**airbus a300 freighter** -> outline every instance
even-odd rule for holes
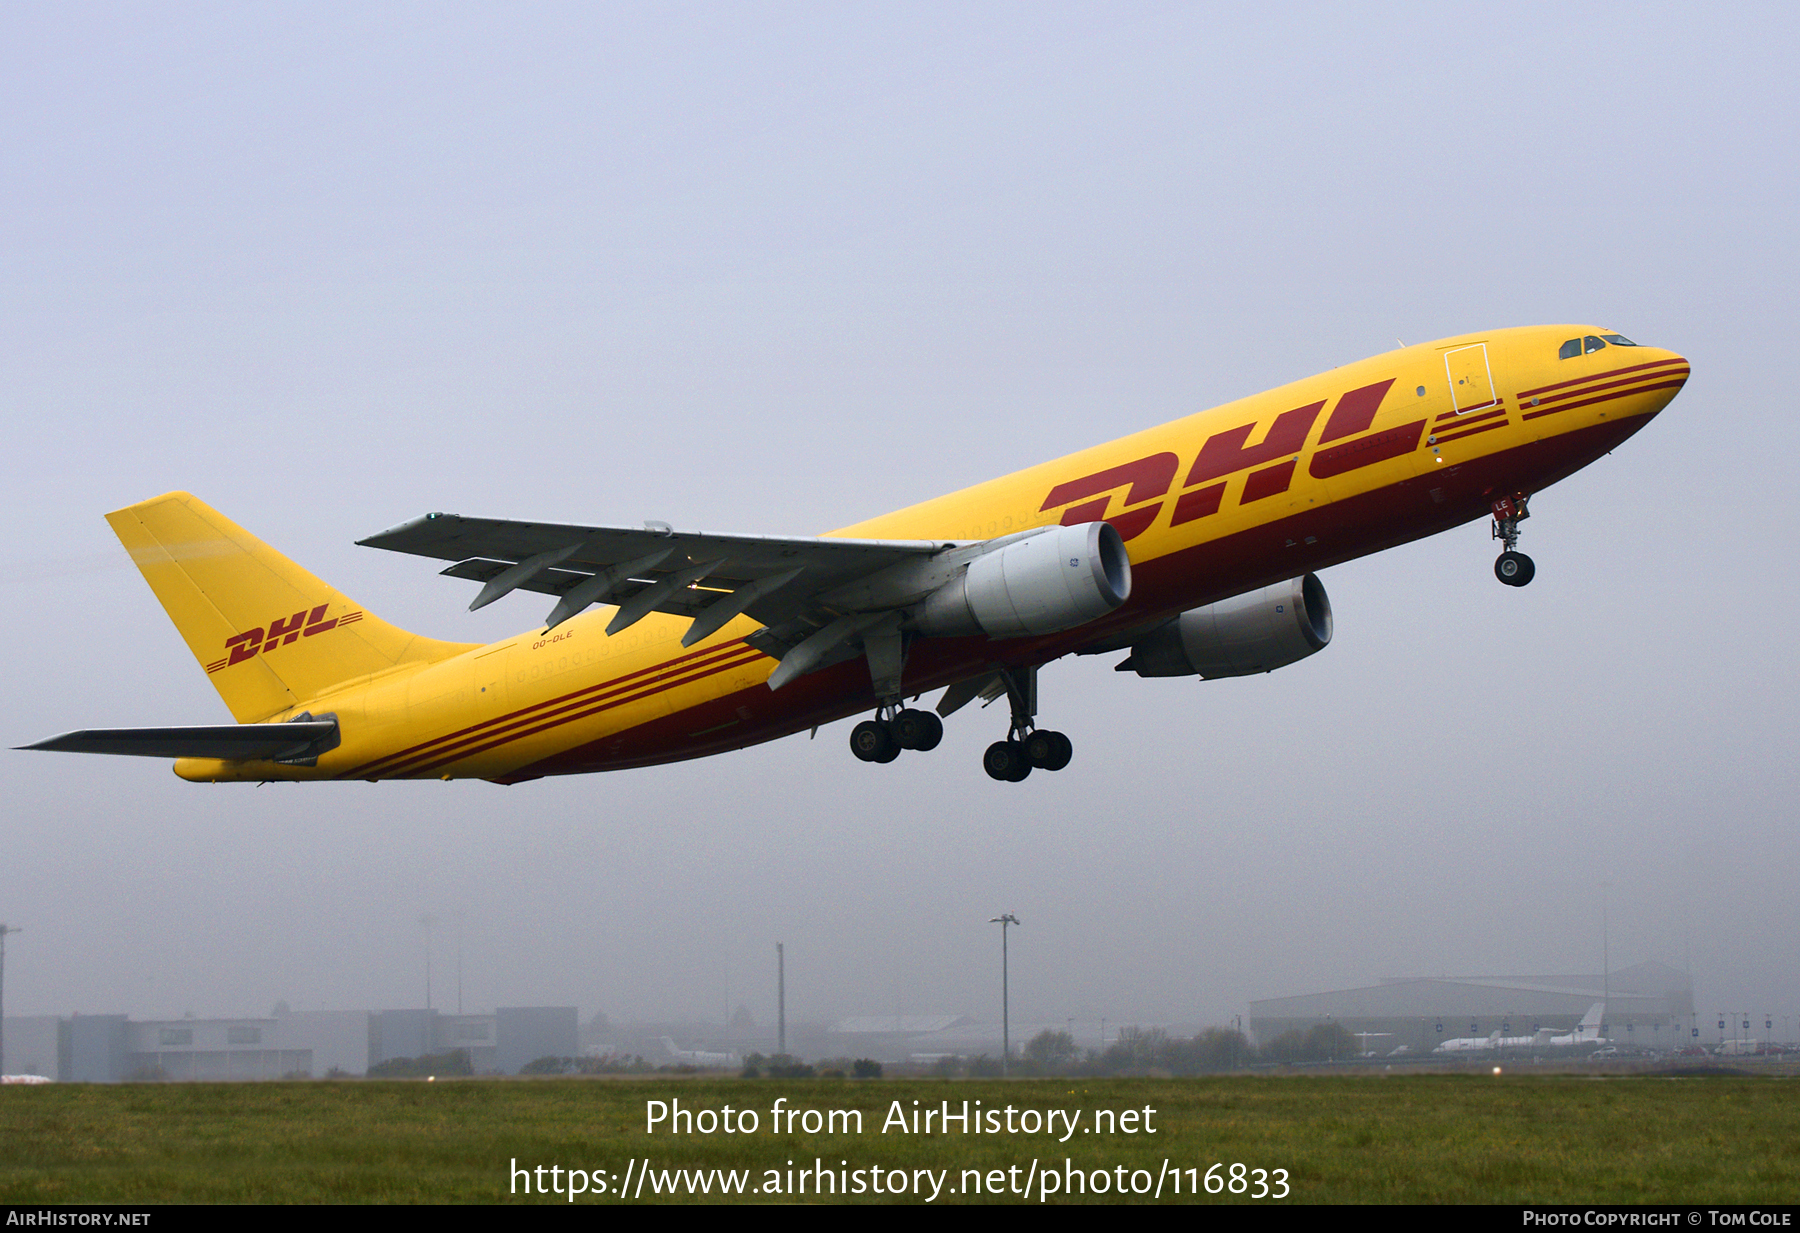
[[[1503,584],[1527,585],[1535,566],[1516,546],[1531,496],[1612,450],[1668,405],[1690,374],[1686,359],[1593,326],[1544,326],[1470,335],[1400,349],[812,539],[701,533],[650,523],[641,528],[592,527],[428,514],[359,542],[453,563],[442,573],[480,585],[472,609],[521,590],[553,598],[540,627],[487,647],[422,638],[386,623],[187,493],[167,493],[107,517],[237,722],[231,725],[94,730],[64,734],[26,748],[173,757],[177,775],[193,781],[484,779],[499,783],[687,760],[758,743],[868,711],[849,738],[855,756],[877,764],[939,744],[945,718],[975,698],[1009,701],[1009,731],[983,755],[988,775],[1011,782],[1070,763],[1072,741],[1038,722],[1037,668],[1065,654],[1121,654],[1120,672],[1210,678],[1271,671],[1322,650],[1332,637],[1332,614],[1316,570],[1489,516],[1502,549],[1494,569]],[[933,710],[907,703],[941,688]]]

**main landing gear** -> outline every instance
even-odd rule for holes
[[[1505,549],[1496,560],[1494,570],[1499,581],[1512,587],[1522,587],[1531,582],[1535,574],[1535,565],[1530,557],[1516,550],[1519,534],[1518,524],[1529,516],[1528,508],[1529,494],[1519,494],[1497,500],[1492,505],[1493,518],[1492,537],[1502,541]]]
[[[1020,782],[1028,776],[1033,768],[1055,772],[1067,766],[1072,757],[1072,741],[1059,731],[1033,730],[1021,733],[1015,728],[1007,740],[996,742],[988,747],[983,758],[984,769],[990,777],[1003,782]]]
[[[903,707],[895,696],[879,705],[874,718],[857,723],[850,733],[850,748],[859,761],[890,763],[904,750],[930,751],[940,743],[944,729],[940,715],[950,713],[978,696],[994,701],[1003,692],[1007,695],[1011,713],[1008,739],[994,743],[984,753],[983,766],[989,776],[999,781],[1020,782],[1034,770],[1059,771],[1072,761],[1072,741],[1062,733],[1035,728],[1036,692],[1036,667],[998,670],[989,676],[969,679],[948,691],[937,712]]]
[[[926,751],[935,748],[943,737],[943,725],[941,719],[931,711],[911,708],[901,710],[896,702],[878,707],[876,719],[862,721],[851,730],[850,743],[853,754],[864,762],[888,763],[897,758],[902,750]]]
[[[860,722],[851,731],[850,743],[853,754],[864,762],[889,763],[903,750],[931,750],[942,740],[943,725],[939,715],[929,711],[901,707],[901,684],[905,647],[897,615],[887,623],[864,630],[862,638],[875,694],[881,700],[874,719]]]
[[[1021,782],[1036,768],[1053,772],[1066,768],[1072,757],[1072,741],[1061,732],[1035,729],[1036,693],[1036,671],[1034,667],[1014,670],[1004,669],[999,674],[1008,696],[1011,714],[1008,739],[991,744],[983,755],[983,768],[991,778],[1005,782]]]

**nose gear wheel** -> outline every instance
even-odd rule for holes
[[[1492,537],[1502,542],[1504,550],[1495,562],[1495,574],[1499,581],[1509,586],[1520,587],[1527,585],[1535,575],[1535,565],[1530,557],[1517,551],[1519,535],[1519,523],[1528,517],[1529,494],[1517,494],[1494,501],[1492,505],[1493,518]]]

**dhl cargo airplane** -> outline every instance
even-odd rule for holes
[[[1332,612],[1315,570],[1492,515],[1500,582],[1522,587],[1535,570],[1516,545],[1530,497],[1630,438],[1674,397],[1690,374],[1686,359],[1589,325],[1495,330],[1400,349],[812,539],[519,522],[430,513],[359,542],[454,563],[442,573],[481,584],[473,609],[520,589],[555,597],[543,627],[489,646],[428,640],[384,622],[190,495],[167,493],[107,517],[238,723],[220,726],[92,730],[64,734],[24,748],[174,757],[176,774],[192,781],[483,779],[498,783],[670,762],[750,746],[872,709],[850,734],[854,755],[874,763],[938,745],[945,717],[975,698],[1010,701],[1010,732],[984,753],[987,774],[1010,782],[1069,764],[1070,739],[1037,726],[1037,667],[1064,654],[1126,653],[1118,668],[1142,675],[1219,677],[1270,671],[1321,650],[1332,637]],[[943,688],[934,711],[905,702]]]

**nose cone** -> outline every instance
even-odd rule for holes
[[[1684,386],[1690,374],[1691,368],[1686,358],[1672,351],[1659,350],[1656,358],[1642,370],[1648,379],[1648,387],[1661,395],[1656,409],[1660,410],[1667,405]]]

